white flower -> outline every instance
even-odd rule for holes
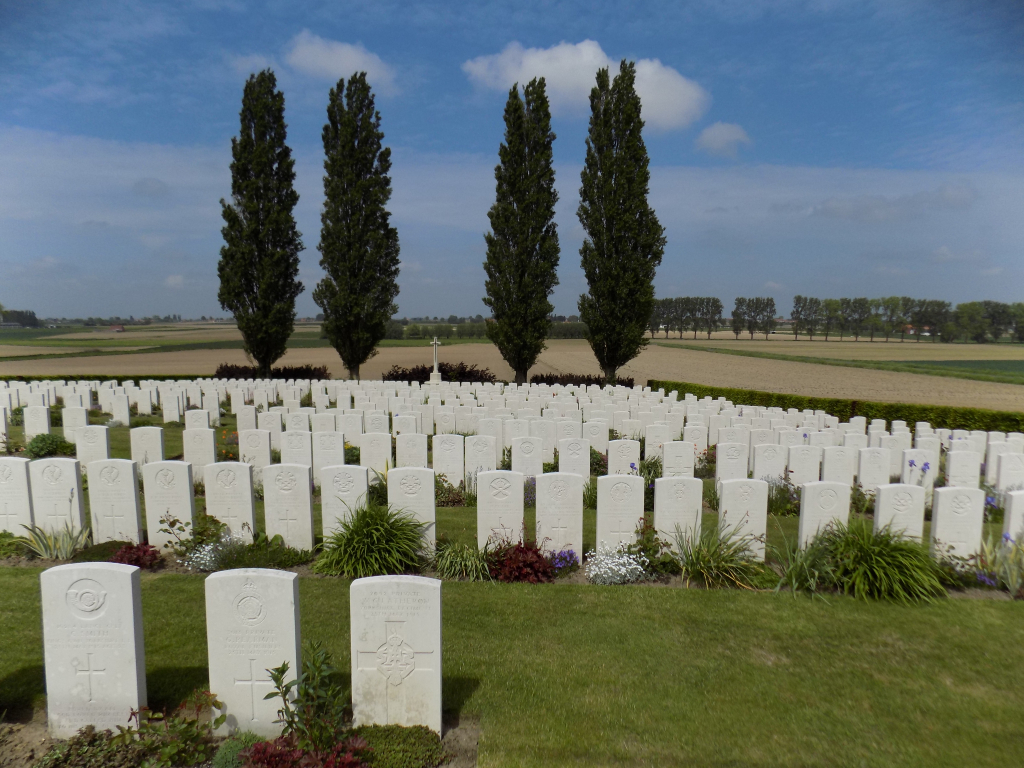
[[[596,551],[588,553],[584,569],[587,579],[594,584],[605,585],[634,583],[645,579],[647,575],[646,568],[648,561],[644,555],[627,553],[623,544],[613,547],[601,542]]]

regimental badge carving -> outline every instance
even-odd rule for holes
[[[81,435],[85,442],[91,445],[95,445],[98,440],[98,434],[93,430],[87,429],[83,431]]]
[[[9,482],[13,475],[12,470],[7,466],[0,466],[0,482],[5,484]]]
[[[618,449],[619,457],[624,460],[629,458],[630,454],[630,446],[626,445],[620,445]]]
[[[820,492],[818,499],[820,508],[826,511],[830,510],[835,507],[838,501],[838,494],[833,489],[825,489]]]
[[[382,446],[380,438],[373,438],[370,442],[371,449],[375,451],[380,450]]]
[[[737,494],[738,499],[743,503],[746,503],[750,501],[753,495],[753,487],[747,484],[744,484],[738,489]]]
[[[616,502],[621,503],[625,502],[628,499],[632,492],[632,487],[630,483],[622,481],[613,485],[610,491],[611,496]]]
[[[971,500],[969,496],[965,494],[957,494],[952,501],[951,506],[954,513],[961,516],[967,514],[971,508]]]
[[[240,592],[233,601],[233,606],[239,621],[246,626],[255,626],[263,622],[267,615],[264,602],[255,585],[250,581],[245,584]]]
[[[570,457],[575,458],[579,457],[583,446],[576,442],[567,444],[567,453]]]
[[[275,484],[282,492],[287,493],[291,492],[298,484],[298,480],[295,474],[290,471],[279,471],[275,478]]]
[[[261,442],[260,436],[257,434],[251,434],[246,437],[246,443],[249,448],[254,449],[258,448],[260,446]]]
[[[911,510],[913,502],[913,498],[910,492],[901,491],[894,494],[892,502],[893,510],[898,514],[905,514]]]
[[[399,686],[415,669],[415,653],[411,646],[402,638],[397,628],[389,627],[387,639],[377,650],[377,670],[387,679],[388,685]]]
[[[119,470],[112,466],[106,466],[100,472],[100,479],[108,486],[112,486],[118,484],[119,478]]]
[[[414,496],[421,490],[421,482],[417,477],[410,475],[406,475],[399,484],[403,492],[408,496]]]
[[[768,449],[764,450],[763,455],[767,460],[774,460],[778,454],[777,450],[773,448]]]
[[[674,490],[674,496],[677,501],[681,501],[685,500],[686,494],[686,488],[685,484],[681,483],[676,483]]]
[[[447,453],[451,453],[455,448],[455,441],[450,439],[442,439],[440,442],[440,447],[443,451]]]
[[[490,488],[492,497],[498,500],[504,500],[508,498],[511,490],[512,484],[509,480],[503,477],[499,477],[491,481]]]
[[[531,455],[535,448],[534,444],[531,442],[521,442],[520,445],[520,452],[526,455]]]
[[[287,448],[293,450],[300,450],[303,446],[303,440],[302,435],[296,434],[289,434],[287,437]]]
[[[350,473],[344,472],[340,472],[334,476],[333,483],[334,488],[338,493],[345,494],[349,493],[353,489],[355,482],[354,478]]]
[[[198,446],[203,444],[204,440],[202,434],[196,434],[192,436],[192,440],[193,444]]]
[[[158,484],[165,489],[169,489],[175,484],[175,474],[170,470],[165,468],[157,471],[155,478]]]
[[[555,480],[548,484],[548,494],[550,499],[561,499],[567,496],[569,488],[568,483],[562,480]]]
[[[329,434],[321,434],[319,438],[319,443],[322,450],[336,450],[336,436]]]
[[[223,469],[217,473],[216,480],[217,484],[226,489],[236,486],[236,474],[233,470],[227,469]]]
[[[62,476],[62,471],[58,466],[50,465],[43,469],[42,473],[42,478],[48,483],[55,486],[60,480]]]
[[[98,618],[103,615],[106,605],[107,592],[101,583],[91,578],[84,578],[76,581],[70,586],[66,594],[66,603],[73,614],[79,618],[91,620]]]
[[[474,441],[473,448],[476,453],[481,454],[485,453],[489,448],[487,441],[481,440]]]

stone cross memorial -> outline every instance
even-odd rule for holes
[[[127,724],[131,713],[147,704],[144,648],[139,567],[113,563],[84,563],[63,565],[48,569],[41,574],[44,662],[48,729],[52,738],[68,739],[87,725],[103,731]]]
[[[442,726],[442,662],[441,581],[417,576],[378,576],[353,580],[350,589],[351,686],[354,725],[378,725],[425,726],[440,735]]]
[[[300,628],[298,575],[284,571],[265,569],[234,569],[214,573],[207,577],[205,583],[209,678],[210,686],[224,706],[220,713],[227,717],[219,732],[224,736],[245,730],[270,739],[280,735],[282,726],[276,722],[280,701],[264,697],[274,689],[267,670],[278,667],[287,662],[289,666],[288,679],[294,679],[300,664]]]

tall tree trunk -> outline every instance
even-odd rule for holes
[[[606,379],[606,383],[614,385],[617,380],[616,374],[617,368],[615,367],[607,367],[603,369]]]
[[[521,369],[515,371],[515,383],[520,385],[522,384],[526,384],[528,380],[527,373],[528,375],[528,369]]]

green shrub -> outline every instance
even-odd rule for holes
[[[820,592],[834,590],[836,581],[833,567],[824,548],[812,546],[802,549],[791,543],[783,536],[784,544],[781,549],[772,547],[771,551],[780,571],[780,579],[775,591],[781,591],[788,588],[795,596],[802,592],[807,593],[812,596],[820,596]]]
[[[810,547],[820,547],[832,570],[836,589],[860,599],[893,600],[906,603],[929,600],[944,593],[939,565],[931,556],[926,545],[904,538],[887,527],[875,532],[870,521],[855,518],[848,525],[833,523],[815,538]]]
[[[800,498],[799,491],[788,478],[772,478],[769,482],[768,503],[767,510],[769,515],[778,516],[791,516],[799,514],[800,504]]]
[[[607,469],[608,463],[606,455],[591,447],[590,450],[590,475],[597,476],[607,475]]]
[[[247,543],[233,538],[222,550],[218,559],[216,570],[224,570],[238,568],[260,568],[287,569],[308,563],[313,560],[313,552],[306,550],[298,550],[286,545],[280,534],[270,538],[262,531],[255,535],[252,543]]]
[[[435,507],[459,507],[466,506],[466,500],[465,485],[463,481],[456,486],[449,482],[444,474],[435,473]]]
[[[281,702],[277,722],[282,723],[282,736],[292,738],[299,749],[315,752],[323,752],[331,749],[346,736],[346,711],[349,693],[339,682],[338,670],[334,667],[332,657],[320,642],[312,642],[304,649],[300,672],[294,680],[285,681],[290,665],[286,662],[277,668],[268,671],[275,690],[265,698],[279,698]]]
[[[977,573],[976,577],[979,582],[1008,591],[1013,598],[1024,598],[1024,541],[1015,541],[1008,535],[1004,534],[1000,539],[993,539],[990,535],[983,544],[980,551],[974,559]]]
[[[191,523],[179,519],[168,513],[161,517],[159,521],[161,526],[159,531],[173,537],[173,541],[169,541],[163,546],[179,557],[185,557],[197,547],[211,544],[218,541],[227,529],[226,525],[213,516],[202,513],[197,514]]]
[[[245,731],[234,734],[222,743],[216,753],[211,763],[211,768],[241,768],[244,764],[238,752],[260,742],[262,738],[250,732]]]
[[[697,582],[708,588],[735,587],[753,589],[760,585],[764,576],[764,566],[753,558],[750,549],[758,539],[750,534],[738,535],[724,525],[715,528],[703,527],[699,537],[692,536],[690,532],[684,532],[677,524],[674,536],[678,560],[683,578],[686,583]]]
[[[90,531],[87,526],[77,530],[73,530],[69,523],[65,523],[64,530],[53,532],[34,526],[26,527],[25,547],[31,553],[39,558],[51,560],[69,560],[77,553],[88,545],[91,537]]]
[[[649,574],[656,577],[675,575],[681,573],[681,566],[671,550],[671,543],[665,541],[658,537],[656,528],[644,517],[636,528],[636,541],[625,548],[626,553],[637,555],[643,555],[647,562],[645,567]]]
[[[383,505],[367,503],[341,522],[336,530],[325,540],[323,550],[313,566],[314,572],[326,575],[360,577],[418,572],[424,564],[423,537],[428,526],[418,521],[409,513]]]
[[[449,758],[438,735],[424,726],[405,727],[397,725],[374,725],[360,727],[353,730],[354,734],[364,739],[373,750],[366,762],[372,768],[436,768]]]
[[[109,562],[121,548],[132,543],[123,541],[109,541],[84,547],[71,558],[73,562],[81,563],[104,562]]]
[[[26,552],[24,539],[9,531],[0,531],[0,559],[2,559],[19,556],[25,554]]]
[[[214,730],[222,725],[227,717],[223,714],[213,718],[208,716],[213,708],[224,708],[212,693],[198,690],[170,714],[143,709],[132,713],[130,719],[135,725],[118,726],[118,731],[111,743],[123,746],[137,746],[143,748],[146,758],[142,768],[178,768],[184,766],[194,766],[207,763],[216,751],[213,739]]]
[[[497,469],[500,470],[510,471],[512,467],[511,447],[508,447],[503,448],[501,461]]]
[[[735,403],[771,407],[822,410],[847,423],[852,416],[863,416],[868,419],[902,420],[909,424],[923,420],[938,428],[1012,432],[1024,430],[1024,413],[988,410],[963,407],[871,402],[833,398],[820,398],[760,391],[707,386],[683,382],[651,380],[647,384],[655,390],[662,388],[667,392],[676,391],[681,395],[692,392],[699,400],[705,396],[725,397]]]
[[[456,580],[479,581],[490,580],[487,553],[470,544],[466,544],[442,540],[438,542],[433,565],[439,578],[447,580]]]
[[[345,463],[351,465],[358,466],[360,462],[360,448],[346,443],[344,451],[344,455]],[[278,458],[276,463],[280,463],[280,458]]]
[[[86,726],[70,739],[53,745],[36,764],[34,768],[140,768],[147,758],[145,750],[140,744],[125,744],[117,742],[111,731],[98,731],[91,726]]]
[[[34,459],[56,456],[76,457],[76,446],[53,434],[41,434],[35,436],[28,444],[23,454],[25,458]]]
[[[597,482],[595,477],[590,477],[584,485],[583,492],[583,509],[597,509]]]

